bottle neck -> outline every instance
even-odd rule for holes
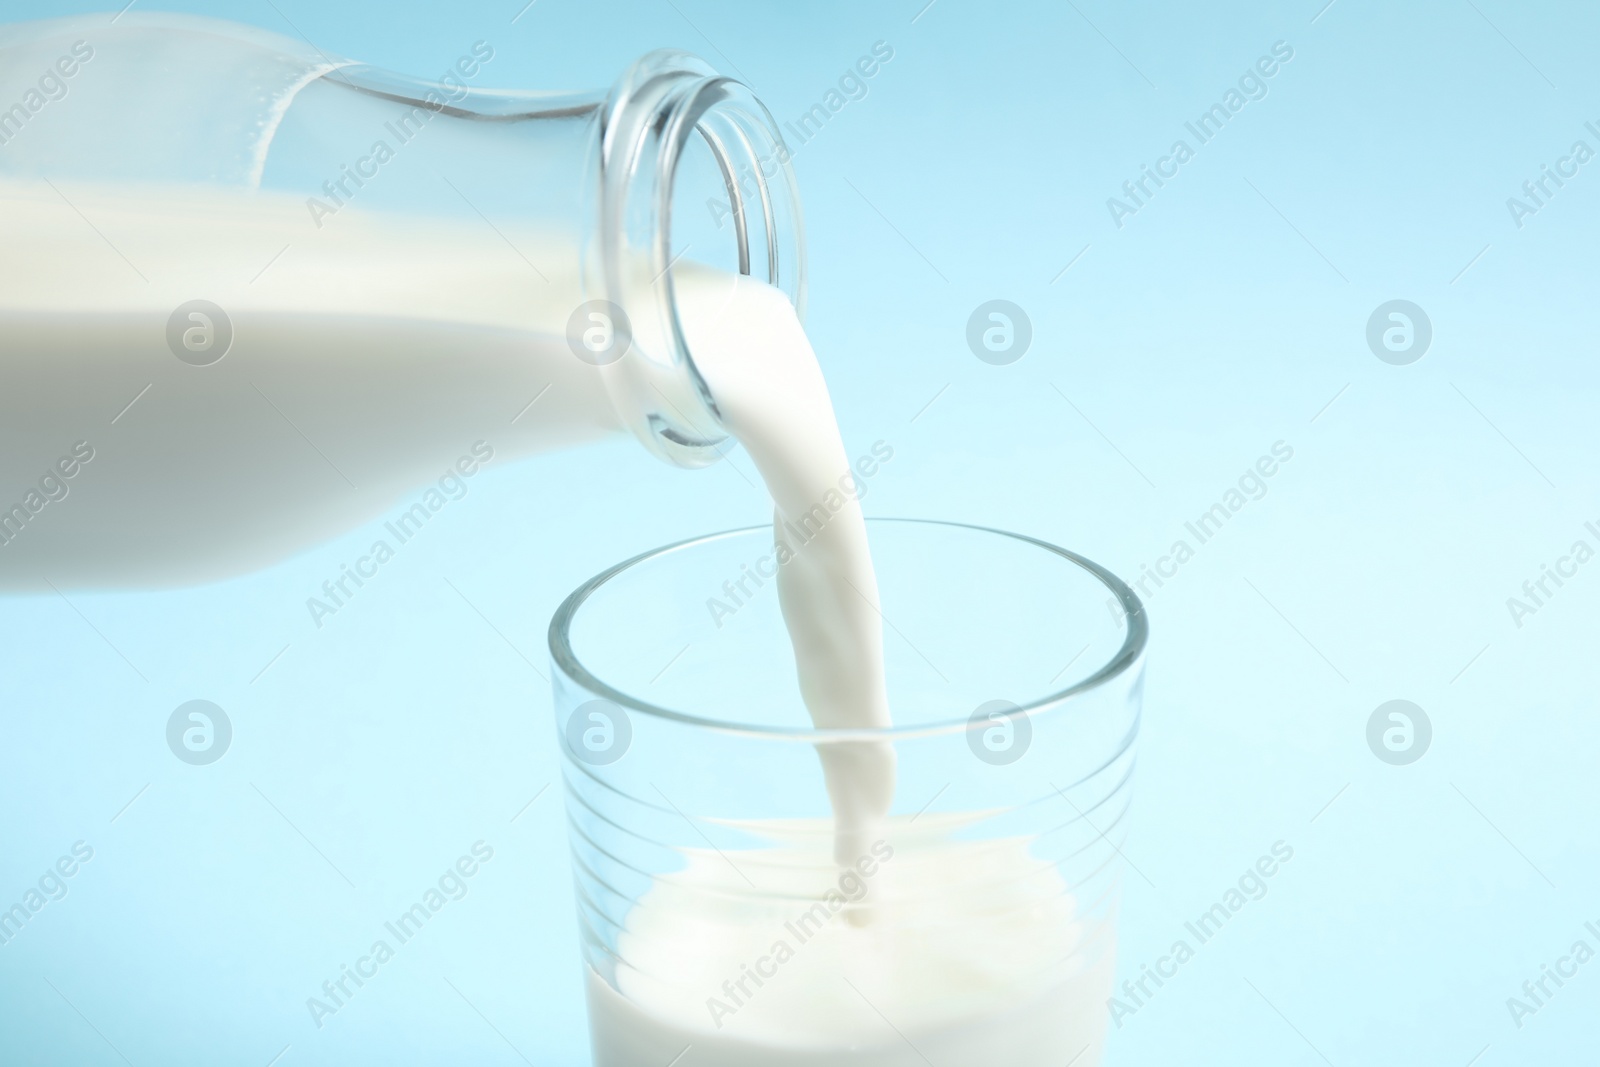
[[[585,300],[606,300],[631,336],[624,356],[602,369],[611,398],[624,422],[651,452],[676,465],[695,468],[715,461],[730,444],[714,398],[697,368],[680,319],[673,269],[680,257],[705,258],[706,251],[675,241],[674,218],[705,203],[704,189],[679,190],[679,177],[692,155],[709,156],[725,199],[708,202],[722,248],[714,251],[730,268],[780,289],[803,316],[805,301],[803,221],[788,149],[770,113],[744,84],[719,75],[702,61],[684,52],[656,51],[639,59],[613,87],[598,117],[597,169],[582,267]]]

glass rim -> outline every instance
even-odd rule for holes
[[[831,728],[772,726],[717,719],[656,705],[615,688],[591,672],[571,648],[570,631],[580,609],[594,593],[616,577],[647,562],[700,546],[747,534],[772,530],[771,524],[766,523],[692,537],[642,552],[603,570],[580,585],[565,598],[552,617],[548,632],[548,648],[555,668],[586,691],[629,710],[670,722],[725,733],[748,735],[765,740],[797,741],[811,744],[874,741],[901,741],[966,731],[971,727],[967,717],[926,724],[872,728]],[[1041,712],[1056,710],[1126,674],[1140,662],[1148,644],[1149,628],[1143,605],[1131,587],[1106,568],[1077,553],[1032,536],[974,524],[942,520],[895,517],[867,517],[867,524],[914,524],[972,531],[1007,538],[1037,547],[1072,564],[1099,581],[1119,602],[1128,625],[1122,644],[1106,662],[1079,681],[1018,706],[1018,711],[1031,717]]]

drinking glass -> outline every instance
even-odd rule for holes
[[[596,1062],[601,1067],[712,1067],[778,1064],[968,1065],[978,1063],[1091,1067],[1100,1061],[1115,950],[1115,922],[1139,721],[1148,622],[1137,596],[1112,573],[1079,555],[1031,537],[955,523],[880,519],[867,522],[880,588],[892,729],[814,730],[804,707],[773,578],[777,565],[770,526],[725,532],[652,550],[608,569],[573,591],[554,616],[549,634],[579,925]],[[831,814],[817,751],[826,745],[890,745],[898,768],[893,802],[872,855],[843,866],[832,850]]]

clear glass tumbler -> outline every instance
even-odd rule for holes
[[[772,530],[768,526],[713,535],[648,552],[593,577],[564,602],[550,625],[555,694],[595,1061],[599,1067],[761,1067],[778,1064],[1091,1066],[1099,1062],[1113,968],[1121,844],[1127,832],[1148,624],[1137,596],[1119,579],[1087,559],[1033,538],[970,526],[910,520],[868,520],[881,591],[892,730],[815,730],[809,725],[776,595]],[[899,764],[895,804],[877,839],[853,866],[837,862],[818,748],[834,745],[891,744]]]

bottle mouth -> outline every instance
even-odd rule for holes
[[[712,395],[697,367],[680,320],[674,269],[680,260],[717,253],[717,265],[780,289],[802,317],[805,309],[805,262],[802,215],[789,150],[771,114],[744,83],[720,75],[702,60],[684,52],[665,50],[645,54],[614,85],[601,112],[599,128],[597,217],[582,267],[586,298],[604,298],[630,335],[625,355],[602,370],[612,399],[627,425],[651,452],[678,466],[699,467],[715,462],[732,444]],[[680,187],[692,178],[694,189]]]

